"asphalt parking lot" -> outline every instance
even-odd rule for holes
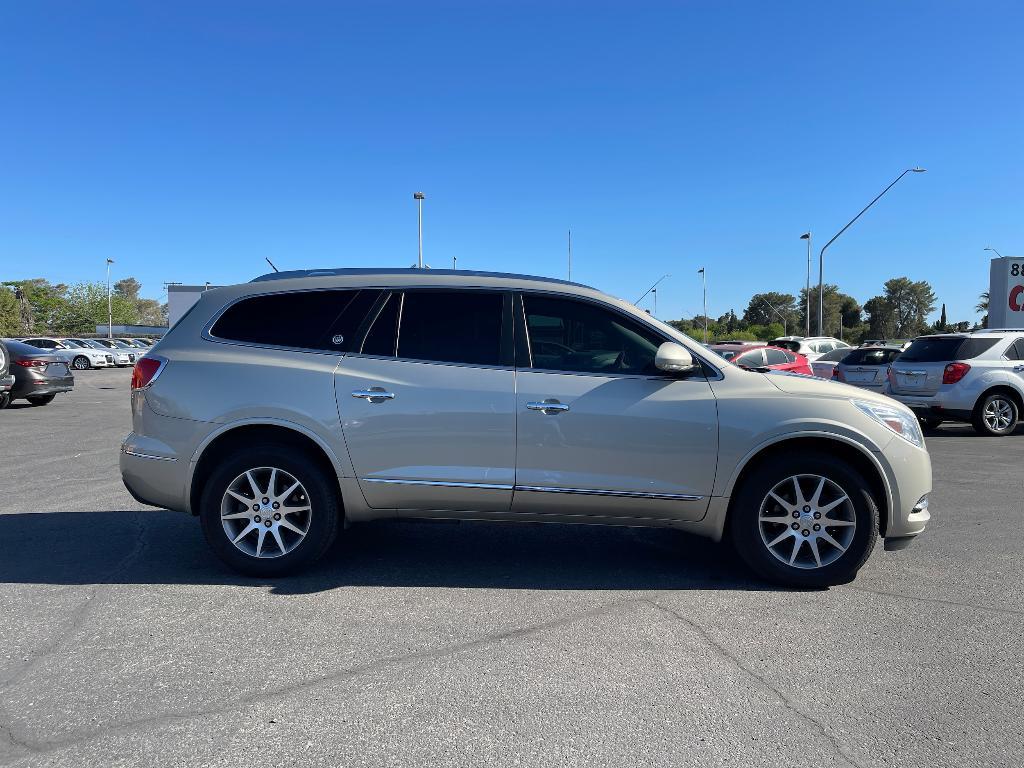
[[[784,591],[753,581],[727,550],[673,531],[539,525],[384,523],[351,528],[312,573],[269,584],[237,577],[213,558],[193,518],[138,505],[123,489],[117,468],[118,445],[129,428],[128,370],[78,373],[74,392],[41,409],[18,402],[0,416],[0,764],[23,766],[374,766],[443,765],[734,766],[1018,766],[1024,763],[1024,652],[1024,523],[1022,513],[1024,431],[1005,439],[978,438],[966,427],[946,427],[927,437],[935,468],[932,523],[923,538],[901,554],[877,550],[854,584],[819,592]]]

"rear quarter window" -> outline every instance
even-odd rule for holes
[[[340,352],[348,351],[365,316],[380,292],[375,290],[325,290],[272,294],[245,298],[228,307],[212,326],[210,335],[220,339],[261,345],[335,351]]]

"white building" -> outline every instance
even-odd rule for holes
[[[204,285],[167,284],[168,296],[168,324],[173,327],[176,323],[198,300],[204,291],[219,287],[208,283]]]

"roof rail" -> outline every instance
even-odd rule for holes
[[[561,284],[587,288],[591,287],[579,283],[553,278],[522,274],[464,270],[404,268],[325,268],[274,272],[264,274],[255,278],[250,282],[261,282],[277,280],[337,276],[378,276],[389,275],[412,276],[441,276],[482,277],[525,280]]]

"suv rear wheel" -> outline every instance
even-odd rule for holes
[[[1001,392],[996,392],[984,398],[977,406],[973,414],[972,422],[975,430],[980,434],[988,436],[1002,436],[1010,434],[1015,430],[1019,416],[1018,406],[1012,397]]]
[[[245,574],[264,577],[285,575],[311,564],[324,553],[336,537],[339,519],[339,508],[336,484],[313,458],[291,446],[267,444],[245,448],[232,454],[212,473],[203,490],[200,505],[200,516],[204,534],[213,551],[230,567]]]
[[[736,493],[730,516],[730,533],[738,553],[757,574],[769,580],[798,587],[823,587],[845,583],[853,579],[870,554],[878,536],[878,510],[865,479],[852,467],[840,459],[800,451],[767,459],[750,474]]]

